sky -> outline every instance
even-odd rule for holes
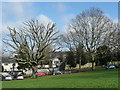
[[[6,30],[5,30],[7,26],[11,26],[14,27],[18,26],[22,24],[22,22],[27,21],[31,19],[39,19],[43,22],[45,23],[51,21],[57,24],[57,28],[61,33],[63,32],[64,34],[64,28],[70,23],[71,19],[75,17],[75,16],[79,14],[83,11],[88,9],[92,7],[96,7],[101,9],[108,17],[114,20],[117,20],[118,16],[118,3],[116,2],[21,2],[3,2],[2,5],[2,27],[3,33],[6,33]]]
[[[17,27],[22,25],[22,22],[28,21],[32,19],[37,19],[46,24],[46,23],[51,22],[56,23],[57,31],[61,32],[59,33],[64,33],[65,31],[65,29],[70,22],[72,18],[79,14],[83,11],[88,9],[92,7],[95,7],[101,9],[109,18],[115,20],[113,21],[117,21],[118,17],[118,2],[2,2],[1,4],[0,2],[0,7],[2,11],[1,10],[0,16],[2,20],[2,24],[0,24],[0,37],[2,33],[3,38],[4,36],[4,35],[8,33],[7,26],[13,27]],[[9,1],[11,0],[6,0]],[[22,0],[17,0],[20,1]],[[1,43],[1,40],[0,42]],[[1,47],[1,44],[0,45]]]

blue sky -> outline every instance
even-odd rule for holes
[[[21,26],[21,23],[25,21],[27,21],[31,19],[38,19],[45,23],[50,22],[48,21],[56,23],[57,27],[57,31],[58,29],[60,33],[64,33],[66,27],[70,22],[70,20],[83,11],[89,9],[91,7],[96,7],[101,9],[107,16],[115,21],[117,21],[118,17],[118,2],[22,2],[24,3],[18,2],[2,2],[2,4],[0,3],[0,9],[2,5],[2,14],[0,12],[0,17],[2,16],[2,27],[0,23],[0,33],[2,30],[2,36],[5,37],[8,32],[7,28],[5,27],[9,26],[14,27]],[[0,47],[2,42],[0,40]],[[16,0],[12,0],[14,1]]]
[[[42,21],[52,21],[56,23],[57,27],[57,29],[61,32],[63,32],[64,28],[70,23],[70,20],[83,11],[90,8],[91,7],[95,7],[99,8],[109,17],[114,20],[117,20],[118,16],[118,3],[116,2],[73,2],[75,3],[71,2],[22,2],[24,3],[16,2],[9,2],[7,3],[3,2],[2,5],[2,19],[3,29],[6,29],[7,26],[13,26],[13,27],[23,22],[34,18],[37,19],[42,19]],[[44,19],[46,20],[43,20]]]

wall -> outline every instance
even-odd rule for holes
[[[11,71],[11,68],[13,68],[12,64],[13,66],[13,63],[2,63],[2,65],[4,69],[4,70]],[[19,67],[18,66],[18,63],[15,63],[15,68]],[[7,64],[9,65],[4,65]]]
[[[112,61],[107,63],[109,65],[116,65],[120,64],[120,61]]]
[[[88,63],[84,65],[81,65],[81,68],[91,68],[92,67],[92,63]],[[78,69],[79,69],[79,64],[77,64],[75,68]],[[69,65],[66,65],[65,69],[69,69]],[[95,63],[94,64],[95,66]]]

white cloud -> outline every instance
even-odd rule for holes
[[[113,22],[118,23],[118,19],[113,19]]]
[[[33,15],[34,8],[32,3],[24,3],[17,2],[13,3],[3,3],[2,6],[3,11],[2,12],[2,25],[1,23],[2,27],[0,31],[0,34],[1,32],[3,36],[6,34],[8,34],[8,31],[7,26],[9,26],[13,28],[21,25],[22,23],[22,22],[32,19]],[[32,10],[29,9],[32,8]]]
[[[9,33],[9,30],[7,28],[8,26],[12,28],[20,27],[22,25],[22,21],[19,21],[15,22],[11,22],[6,24],[2,24],[2,36],[3,36]]]
[[[24,3],[20,2],[16,2],[14,3],[3,3],[2,8],[3,9],[2,16],[2,27],[0,33],[1,31],[3,35],[7,34],[8,32],[7,26],[13,27],[13,28],[21,25],[23,23],[21,22],[27,21],[31,19],[33,19],[33,17],[39,19],[39,21],[43,22],[45,24],[49,23],[47,22],[52,22],[53,24],[53,21],[46,16],[41,14],[40,16],[39,14],[37,18],[34,14],[35,10],[34,11],[35,7],[34,8],[33,3],[28,3],[30,2]]]
[[[3,3],[2,6],[3,10],[2,14],[3,18],[2,16],[3,20],[4,21],[2,22],[7,21],[11,18],[13,18],[17,20],[18,22],[18,20],[22,20],[27,19],[33,17],[34,8],[32,3],[24,3],[20,2],[22,3],[18,2],[13,2],[15,3]],[[32,10],[29,9],[32,8]]]
[[[68,8],[67,6],[61,3],[57,3],[53,5],[53,8],[57,9],[56,10],[59,14],[63,14]]]
[[[25,13],[23,4],[19,3],[12,3],[13,7],[12,5],[12,10],[14,14],[18,19],[24,17],[24,15]]]
[[[62,34],[65,34],[69,31],[67,31],[68,29],[68,25],[65,25],[62,30]]]
[[[71,14],[65,14],[62,19],[62,20],[65,24],[69,24],[71,20],[72,19],[77,15]]]
[[[54,23],[51,19],[46,16],[42,14],[38,16],[38,18],[39,22],[45,25],[47,25],[49,23]]]
[[[2,29],[1,29],[2,31],[0,31],[2,33],[2,36],[3,36],[9,33],[9,30],[7,29],[8,26],[12,28],[18,28],[18,27],[21,27],[23,25],[23,22],[25,22],[26,20],[20,20],[15,22],[4,23],[4,24],[2,24]],[[52,20],[46,16],[42,14],[40,14],[38,17],[35,18],[38,19],[41,24],[47,25],[48,23],[55,23]],[[30,20],[30,19],[29,19]],[[27,21],[28,21],[28,20]]]
[[[64,33],[68,32],[66,31],[68,28],[69,23],[70,24],[72,19],[77,15],[73,14],[64,14],[62,17],[61,22],[62,20],[63,26],[61,27],[61,31],[59,32]]]

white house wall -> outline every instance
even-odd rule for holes
[[[4,71],[11,71],[11,68],[13,68],[12,64],[13,66],[13,63],[2,63],[2,65],[4,69]],[[18,66],[18,63],[15,63],[15,68],[19,67]],[[6,66],[6,64],[7,64],[7,65]]]

